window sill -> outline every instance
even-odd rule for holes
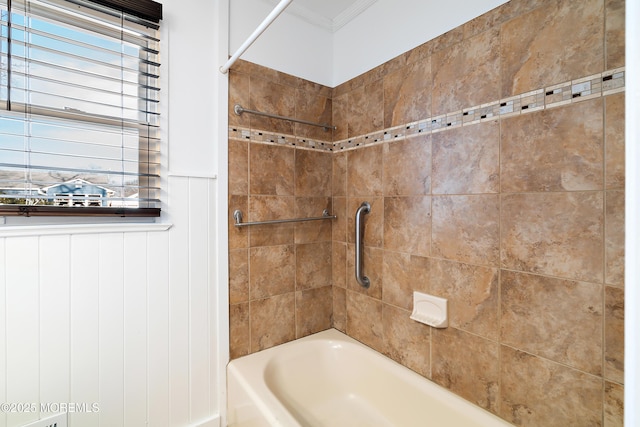
[[[51,235],[82,234],[116,233],[131,232],[158,232],[165,231],[172,227],[172,223],[139,223],[119,224],[116,223],[112,224],[83,224],[61,225],[38,225],[0,226],[0,238],[5,237],[47,236]]]

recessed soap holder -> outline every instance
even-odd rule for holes
[[[435,328],[444,328],[448,327],[448,322],[447,299],[431,295],[418,292],[414,292],[413,305],[413,311],[410,318],[418,322],[426,324]]]

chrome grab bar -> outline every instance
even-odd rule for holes
[[[363,257],[362,253],[363,249],[363,237],[364,225],[362,220],[362,216],[369,213],[371,209],[369,202],[363,202],[357,210],[355,216],[355,274],[357,282],[364,288],[369,288],[370,284],[369,278],[363,275],[362,271]]]
[[[321,220],[331,219],[335,219],[338,217],[335,215],[331,215],[327,209],[324,209],[321,217],[297,218],[289,219],[269,220],[263,221],[247,222],[243,223],[242,220],[243,218],[242,211],[236,209],[233,213],[233,217],[235,221],[235,226],[240,227],[256,225],[277,224],[295,222],[301,222]]]

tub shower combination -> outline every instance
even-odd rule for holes
[[[359,426],[434,427],[498,427],[512,425],[505,421],[434,383],[335,329],[331,329],[233,360],[227,367],[228,394],[227,415],[229,427],[254,427],[271,426],[294,427],[355,427]],[[415,293],[412,319],[437,327],[447,327],[446,300],[428,295]],[[369,279],[363,274],[362,241],[364,228],[363,217],[372,210],[370,204],[364,201],[355,213],[356,256],[355,269],[356,280],[364,289],[369,287]],[[235,225],[239,227],[251,225],[331,219],[335,217],[325,210],[321,217],[288,219],[243,223],[241,211],[234,211]]]
[[[283,426],[344,427],[371,426],[418,427],[491,427],[512,426],[505,421],[334,329],[325,331],[234,360],[228,366],[228,425],[236,427]]]

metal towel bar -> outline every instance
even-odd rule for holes
[[[240,115],[244,112],[256,115],[273,118],[290,121],[313,126],[323,127],[325,131],[331,129],[335,130],[337,126],[333,126],[328,124],[316,123],[304,120],[292,118],[284,116],[247,109],[238,104],[237,103],[234,107],[235,114]]]
[[[321,217],[298,218],[290,219],[286,219],[272,220],[262,221],[248,222],[242,223],[242,212],[239,210],[235,210],[233,214],[235,221],[235,226],[239,227],[255,225],[276,224],[283,223],[300,222],[331,219],[335,219],[338,217],[335,215],[331,215],[327,209],[324,209]]]

